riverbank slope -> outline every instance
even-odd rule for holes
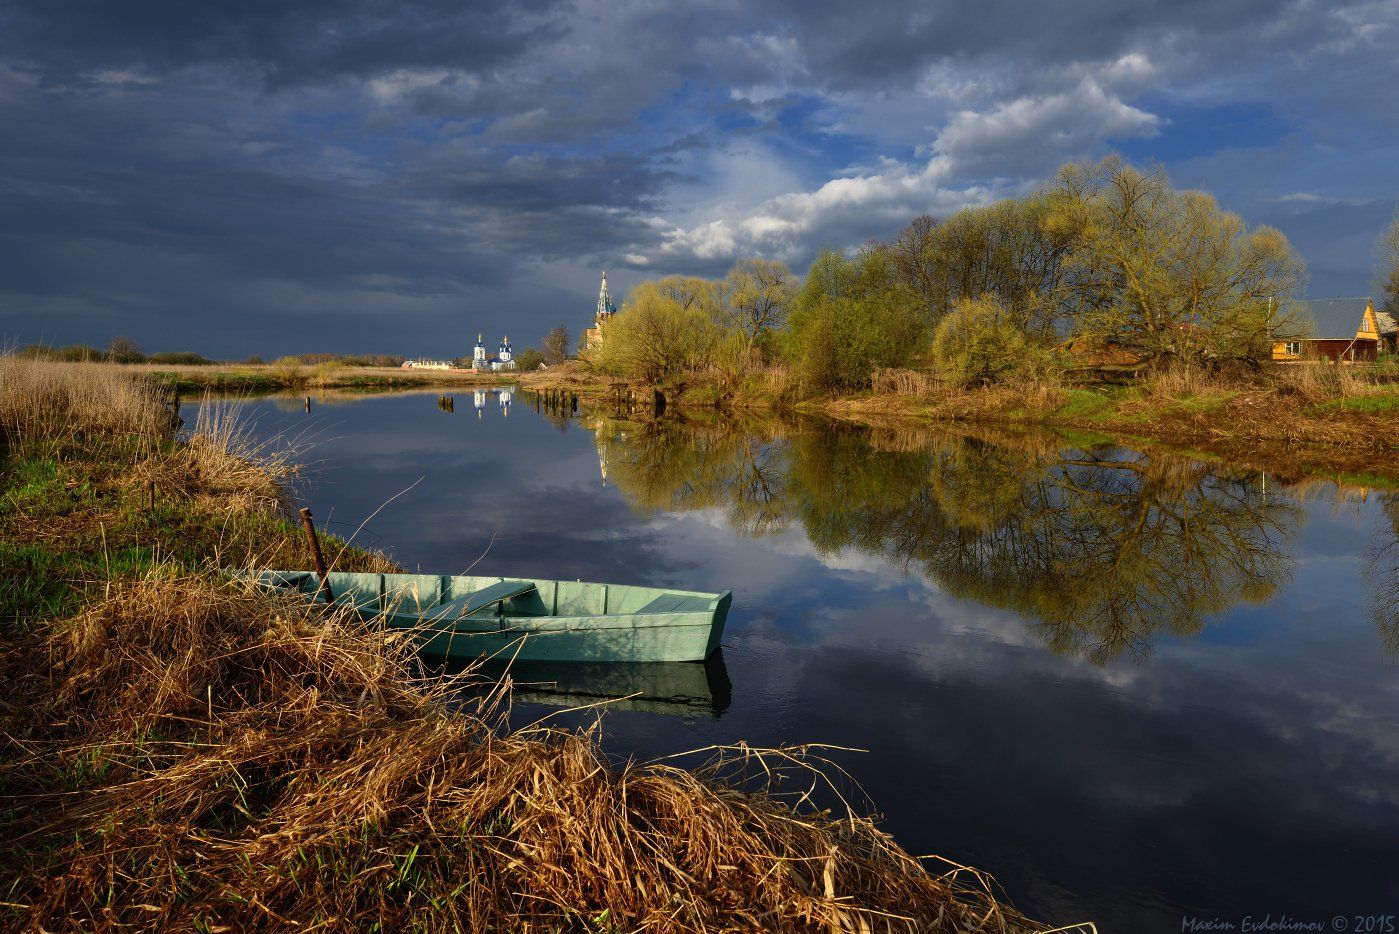
[[[876,391],[831,397],[801,397],[770,374],[758,374],[725,391],[707,381],[663,389],[668,411],[705,410],[796,411],[868,426],[957,424],[1048,427],[1080,441],[1087,435],[1140,447],[1154,447],[1222,458],[1296,476],[1320,474],[1388,487],[1399,485],[1399,382],[1344,373],[1297,370],[1254,381],[1225,382],[1190,375],[1166,377],[1125,385],[1065,386],[994,386],[964,390],[946,388],[916,374],[887,374]],[[521,390],[552,391],[578,395],[599,409],[620,408],[635,415],[653,410],[653,387],[608,380],[577,366],[520,376]]]
[[[725,750],[726,761],[699,773],[668,764],[613,763],[595,737],[539,727],[511,732],[498,714],[499,694],[465,710],[449,684],[421,679],[415,658],[394,638],[344,615],[258,592],[223,578],[220,566],[305,566],[299,532],[287,518],[284,483],[295,465],[251,444],[226,414],[205,405],[190,437],[178,439],[172,414],[149,387],[112,368],[72,368],[0,358],[0,673],[10,686],[0,701],[1,915],[4,927],[59,928],[541,930],[1027,931],[1036,929],[993,899],[988,882],[963,866],[935,875],[859,815],[834,816],[725,778],[741,770],[777,768],[819,780],[800,751]],[[328,552],[341,569],[385,570],[392,562],[330,538]]]

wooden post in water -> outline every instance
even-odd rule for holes
[[[311,512],[308,508],[300,508],[300,514],[310,547],[316,570],[321,582],[320,592],[324,594],[328,603],[333,601],[333,596],[328,580],[328,572],[315,529]]]
[[[311,411],[311,398],[309,395],[305,397],[305,411],[310,414]]]
[[[572,413],[576,415],[578,411],[578,396],[575,394],[571,394],[571,409]]]

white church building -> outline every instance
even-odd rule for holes
[[[473,357],[472,368],[479,372],[512,371],[516,369],[517,365],[513,358],[513,351],[508,336],[502,338],[499,346],[498,353],[494,356],[488,356],[482,335],[478,334],[478,338],[473,351]]]

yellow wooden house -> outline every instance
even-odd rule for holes
[[[1391,335],[1382,334],[1381,319],[1369,298],[1338,298],[1294,302],[1292,310],[1309,336],[1286,341],[1274,342],[1272,350],[1272,360],[1280,362],[1292,362],[1306,360],[1327,360],[1331,362],[1374,362],[1383,338],[1393,339]]]

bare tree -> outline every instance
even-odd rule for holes
[[[570,336],[568,330],[564,325],[560,324],[548,333],[543,342],[543,351],[544,361],[550,365],[555,365],[567,359],[570,343]]]
[[[753,258],[738,262],[730,271],[725,282],[728,301],[728,315],[732,324],[744,334],[749,348],[755,345],[765,332],[783,328],[796,294],[796,286],[791,272],[782,262]]]
[[[144,360],[145,356],[135,341],[128,337],[119,336],[112,339],[107,348],[107,357],[111,362],[122,363],[136,363]]]
[[[1378,286],[1381,293],[1382,309],[1392,315],[1399,314],[1399,206],[1396,206],[1395,218],[1378,243],[1380,261]]]

